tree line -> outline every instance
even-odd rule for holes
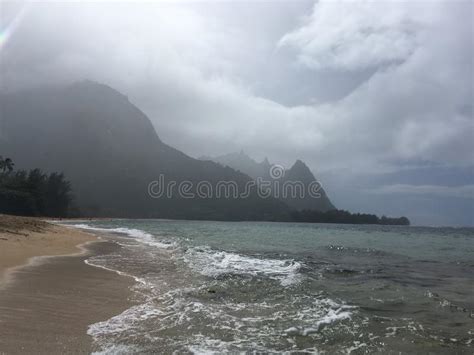
[[[393,218],[383,216],[380,218],[373,214],[357,213],[353,213],[343,210],[332,210],[324,212],[313,210],[304,210],[300,211],[293,211],[291,214],[292,219],[296,222],[323,223],[352,224],[368,224],[391,225],[410,225],[410,221],[407,217]]]
[[[14,170],[14,162],[9,158],[4,158],[0,156],[0,213],[29,216],[60,217],[67,217],[74,214],[72,190],[70,182],[66,180],[64,174],[55,172],[47,174],[38,169],[28,170]]]

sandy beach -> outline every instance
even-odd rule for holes
[[[0,272],[2,276],[0,283],[0,354],[31,354],[88,353],[92,352],[92,339],[87,333],[88,325],[110,318],[129,307],[129,288],[133,283],[133,279],[121,276],[115,273],[85,264],[84,260],[91,255],[106,254],[119,247],[117,244],[98,240],[94,235],[68,228],[51,224],[35,219],[0,216]]]

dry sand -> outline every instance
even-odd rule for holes
[[[133,280],[108,271],[85,264],[84,260],[91,255],[101,255],[112,251],[120,246],[115,243],[100,241],[93,235],[72,229],[53,225],[37,220],[0,216],[0,271],[5,276],[0,284],[0,354],[54,354],[75,353],[86,354],[92,352],[92,339],[87,334],[88,325],[107,319],[130,307],[129,294],[129,287],[133,284]],[[55,257],[39,258],[30,258],[55,254]],[[81,251],[76,245],[87,243]]]

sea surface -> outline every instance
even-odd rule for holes
[[[123,246],[111,254],[88,258],[87,263],[133,276],[138,281],[133,288],[133,299],[136,305],[110,319],[89,326],[88,333],[93,337],[96,350],[105,354],[158,353],[289,353],[361,354],[365,353],[474,354],[474,229],[286,223],[177,221],[165,220],[111,220],[74,223],[79,228],[109,232],[109,239]]]

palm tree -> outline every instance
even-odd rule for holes
[[[15,164],[13,163],[12,159],[8,158],[4,159],[2,158],[4,157],[0,156],[0,169],[4,174],[8,169],[8,173],[9,172],[13,171],[13,168]]]
[[[13,163],[12,159],[8,158],[7,157],[4,161],[4,169],[8,170],[9,173],[13,171],[13,168],[15,164]]]

